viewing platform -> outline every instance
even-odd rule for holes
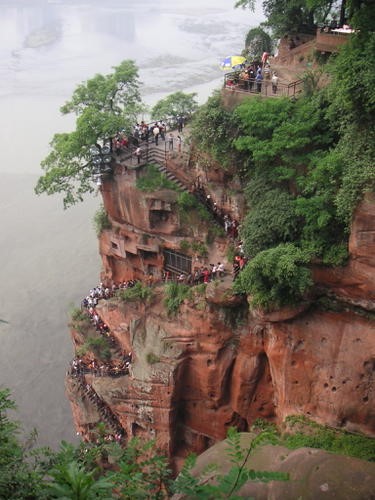
[[[289,83],[279,82],[276,87],[273,87],[271,80],[264,79],[260,84],[254,79],[241,79],[238,72],[226,73],[224,77],[224,85],[223,89],[225,93],[238,93],[246,95],[258,95],[261,97],[275,98],[280,97],[286,97],[295,98],[303,91],[303,80],[299,79]]]
[[[338,51],[341,46],[348,42],[349,36],[355,31],[349,28],[338,28],[334,29],[318,28],[316,35],[316,49],[320,52],[327,52],[334,53]]]

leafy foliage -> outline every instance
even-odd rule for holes
[[[101,236],[99,235],[106,229],[111,229],[111,223],[105,210],[103,205],[102,204],[95,214],[93,222],[94,222],[94,226],[97,236]]]
[[[180,250],[185,253],[189,251],[191,247],[191,243],[187,240],[181,240],[179,246]]]
[[[366,56],[375,52],[375,33],[365,33],[352,36],[349,42],[342,47],[339,55],[329,67],[330,72],[333,78],[332,84],[328,88],[328,94],[331,104],[329,111],[329,115],[335,125],[340,124],[340,128],[350,126],[354,123],[361,130],[368,128],[373,124],[375,109],[375,94],[374,90],[375,80],[375,60]],[[346,71],[350,67],[350,72]]]
[[[375,461],[375,442],[373,438],[368,437],[357,434],[353,434],[343,431],[323,426],[300,416],[294,416],[286,418],[286,423],[288,430],[283,436],[282,443],[293,450],[304,446],[321,449],[342,455],[345,455],[371,461]]]
[[[204,105],[200,107],[193,117],[191,125],[191,136],[193,141],[202,152],[209,153],[215,160],[220,161],[223,166],[228,165],[230,161],[231,151],[234,155],[234,151],[231,147],[232,139],[230,132],[235,126],[231,113],[225,110],[221,105],[220,94],[217,93],[210,97]]]
[[[49,195],[57,193],[63,193],[63,200],[65,208],[83,200],[83,194],[94,192],[94,186],[91,179],[92,169],[90,147],[95,144],[100,148],[104,142],[112,137],[121,130],[130,130],[136,119],[137,114],[141,109],[141,101],[139,90],[138,71],[133,61],[127,60],[114,67],[113,73],[106,75],[98,74],[91,79],[79,85],[74,92],[70,101],[66,102],[60,109],[63,114],[73,113],[77,115],[75,130],[69,133],[61,133],[55,134],[50,144],[52,150],[43,161],[41,165],[45,173],[39,179],[35,188],[36,194],[45,193]]]
[[[293,280],[275,268],[265,277],[253,263],[246,270],[246,284],[237,285],[242,291],[253,288],[255,303],[275,307],[302,298],[307,290],[305,285],[311,282],[306,265],[310,259],[328,265],[344,265],[348,255],[348,236],[354,210],[367,191],[375,191],[374,147],[375,86],[373,60],[369,61],[367,54],[374,52],[375,36],[365,31],[352,36],[351,40],[329,64],[328,69],[331,75],[330,84],[321,91],[314,83],[306,95],[293,102],[288,99],[247,99],[230,113],[219,100],[213,100],[202,113],[207,118],[215,116],[215,127],[220,133],[209,136],[209,143],[204,131],[197,139],[199,148],[204,147],[217,159],[221,154],[226,156],[222,164],[226,170],[235,164],[238,175],[247,182],[245,190],[248,212],[240,229],[246,254],[257,259],[259,253],[286,243],[294,243],[293,253],[288,250],[289,258],[295,263]],[[315,11],[328,8],[328,3],[312,0],[307,7]],[[262,265],[271,265],[271,253],[260,256]],[[311,72],[311,81],[320,78],[323,69]],[[355,76],[347,71],[347,67],[354,68]],[[301,1],[288,3],[292,9]],[[291,282],[296,288],[295,293],[290,289]],[[253,282],[250,273],[255,273]],[[350,1],[350,8],[355,9]]]
[[[236,293],[245,293],[251,295],[251,304],[257,307],[261,307],[269,310],[279,308],[283,306],[296,303],[301,299],[312,284],[311,272],[306,265],[310,258],[300,249],[291,243],[287,243],[261,252],[256,255],[241,272],[234,283],[233,288]]]
[[[349,126],[346,130],[336,149],[339,159],[342,163],[343,169],[342,181],[335,196],[334,201],[337,211],[337,216],[345,228],[349,228],[354,210],[366,192],[375,192],[375,170],[373,162],[373,158],[375,158],[375,133],[373,128],[362,130],[355,129]]]
[[[139,281],[137,281],[135,285],[129,288],[117,290],[116,294],[121,300],[130,302],[139,301],[139,300],[148,302],[152,299],[153,295],[153,291],[151,288]]]
[[[146,360],[148,364],[152,365],[160,362],[160,358],[152,352],[148,352],[146,356]]]
[[[245,46],[248,59],[253,60],[261,60],[263,52],[272,53],[272,41],[270,35],[261,28],[257,27],[249,30],[246,36],[245,42]]]
[[[183,468],[176,480],[173,486],[173,491],[185,494],[190,499],[204,499],[212,500],[228,498],[232,499],[241,498],[235,495],[246,482],[251,481],[258,481],[267,482],[273,480],[287,481],[290,477],[287,473],[260,471],[253,470],[246,467],[247,460],[257,446],[266,443],[275,442],[275,437],[273,433],[265,432],[261,433],[252,440],[249,447],[245,449],[241,446],[240,435],[235,428],[229,428],[227,438],[228,451],[227,452],[232,466],[226,474],[219,474],[217,465],[213,464],[203,471],[203,477],[196,477],[191,474],[191,470],[195,464],[195,457],[191,456],[186,460]],[[214,481],[210,480],[211,477]]]
[[[244,8],[248,8],[254,11],[255,5],[255,0],[239,0],[235,3],[235,7],[237,8],[240,7],[246,9]]]
[[[207,208],[191,194],[183,190],[179,195],[177,199],[177,206],[179,214],[181,221],[191,228],[192,227],[199,227],[203,225],[205,229],[207,226],[207,222],[212,221],[212,216],[209,212]],[[198,250],[196,246],[193,241],[191,247],[194,251]]]
[[[165,298],[164,303],[169,316],[176,315],[180,307],[184,300],[190,296],[191,291],[189,286],[187,285],[175,282],[172,282],[165,285]]]
[[[87,471],[84,467],[75,461],[70,462],[56,465],[49,473],[52,479],[47,486],[47,491],[49,498],[61,498],[82,500],[109,499],[113,498],[111,494],[115,484],[105,478],[95,478],[95,470],[91,471]]]
[[[71,314],[71,318],[73,322],[79,321],[83,321],[87,319],[88,317],[87,312],[81,309],[81,308],[76,307],[74,308],[73,308],[70,314]]]
[[[136,183],[136,187],[140,190],[146,192],[150,192],[164,189],[179,190],[178,186],[172,181],[168,179],[164,173],[159,171],[158,166],[151,164],[146,166],[141,176],[137,178]]]
[[[204,257],[208,255],[208,250],[206,246],[203,242],[199,241],[193,241],[191,247],[192,251],[196,253],[200,256]]]
[[[92,324],[90,319],[87,313],[79,308],[73,308],[71,312],[71,321],[69,324],[70,327],[82,334],[87,334],[92,328]]]
[[[298,221],[294,206],[293,197],[286,192],[276,188],[265,192],[257,201],[255,207],[248,212],[243,223],[241,231],[241,236],[245,241],[244,249],[247,255],[254,256],[261,251],[281,243],[292,241],[296,238]]]
[[[265,0],[263,3],[263,10],[267,19],[264,25],[271,29],[275,38],[279,38],[287,34],[305,33],[309,33],[313,32],[318,22],[324,22],[330,13],[334,3],[330,0]]]
[[[91,350],[97,358],[107,361],[111,358],[111,353],[109,344],[106,338],[101,336],[96,336],[94,337],[88,337],[85,341],[80,348],[77,349],[77,353],[80,357],[84,355]]]
[[[30,442],[23,444],[19,441],[18,435],[20,432],[20,427],[18,423],[9,419],[8,412],[16,409],[16,405],[10,397],[10,393],[9,389],[0,389],[0,498],[12,500],[27,498],[38,498],[41,493],[41,488],[40,483],[45,471],[44,466],[44,461],[41,460],[41,453],[36,452],[32,453],[30,447],[34,440],[33,436],[30,437]],[[48,463],[48,454],[46,449],[45,463]]]
[[[247,460],[258,446],[265,444],[280,444],[293,449],[305,446],[325,449],[332,452],[375,461],[374,439],[324,427],[301,417],[287,417],[287,431],[280,433],[274,425],[258,420],[255,424],[258,433],[245,449],[241,444],[241,435],[233,428],[228,429],[227,452],[231,466],[228,472],[220,473],[219,463],[210,465],[199,475],[191,474],[196,460],[195,456],[188,457],[179,476],[173,482],[166,458],[157,449],[154,441],[143,441],[138,438],[131,438],[124,448],[114,441],[108,441],[104,425],[97,426],[95,442],[81,442],[78,446],[62,442],[58,452],[42,449],[29,450],[18,439],[19,425],[8,418],[7,413],[15,408],[8,389],[0,390],[0,497],[14,500],[58,498],[84,500],[117,498],[122,500],[145,499],[164,500],[174,494],[182,494],[191,499],[214,500],[222,498],[236,499],[238,491],[248,481],[288,481],[288,474],[248,469]]]
[[[198,104],[196,99],[197,95],[196,93],[185,94],[184,92],[178,91],[158,101],[151,110],[151,117],[154,119],[176,118],[180,116],[185,117],[190,117],[194,111],[196,111]]]

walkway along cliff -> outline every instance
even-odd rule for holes
[[[313,272],[316,285],[314,299],[294,308],[286,308],[272,313],[250,310],[245,297],[231,295],[232,263],[228,256],[233,244],[216,217],[204,219],[196,207],[186,207],[181,202],[181,193],[200,194],[203,202],[208,197],[212,213],[227,214],[233,220],[241,221],[244,209],[241,187],[220,168],[206,168],[206,158],[184,149],[181,153],[167,150],[163,142],[159,149],[151,147],[140,164],[129,158],[117,158],[113,175],[104,177],[101,192],[111,226],[100,234],[100,252],[103,262],[101,281],[107,286],[134,279],[148,283],[153,296],[142,300],[124,300],[117,296],[99,301],[96,311],[115,339],[118,348],[112,355],[114,359],[122,352],[132,352],[132,376],[98,376],[90,372],[76,377],[69,372],[66,379],[66,391],[71,402],[76,428],[88,440],[96,424],[107,419],[109,430],[123,435],[125,439],[134,436],[156,439],[158,445],[173,458],[177,467],[180,459],[193,451],[198,453],[225,437],[229,425],[247,431],[257,417],[280,423],[288,415],[303,414],[318,422],[375,436],[375,409],[373,393],[375,314],[375,198],[369,194],[358,207],[351,228],[349,264],[344,268],[315,268]],[[206,285],[193,286],[175,314],[169,314],[165,302],[165,271],[169,277],[192,274],[194,269],[218,262],[225,263],[225,274]],[[137,188],[137,181],[150,175],[146,163],[157,164],[175,184],[172,188],[144,191]],[[78,323],[73,323],[72,334],[76,350],[83,346],[89,327],[80,328]],[[97,400],[103,401],[100,411]]]

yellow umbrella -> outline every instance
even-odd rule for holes
[[[245,63],[246,59],[245,57],[236,55],[234,56],[229,56],[222,60],[220,64],[221,69],[224,70],[238,69],[239,67]]]

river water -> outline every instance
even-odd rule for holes
[[[87,291],[98,282],[100,269],[97,240],[92,225],[93,215],[100,202],[99,197],[91,196],[82,204],[64,212],[61,197],[34,196],[33,188],[40,173],[40,162],[48,151],[48,144],[54,133],[69,130],[74,122],[71,117],[62,117],[58,109],[71,95],[76,85],[97,73],[107,73],[123,59],[134,59],[139,67],[144,101],[151,105],[164,96],[177,90],[196,91],[201,103],[222,83],[222,76],[218,64],[221,58],[241,52],[247,30],[262,20],[260,8],[254,13],[233,9],[234,0],[105,0],[0,0],[0,110],[1,143],[0,154],[0,386],[10,388],[18,406],[18,417],[28,431],[35,428],[39,431],[39,444],[55,447],[63,439],[70,441],[75,439],[69,404],[64,395],[64,374],[72,353],[67,325],[69,309],[80,301]]]

